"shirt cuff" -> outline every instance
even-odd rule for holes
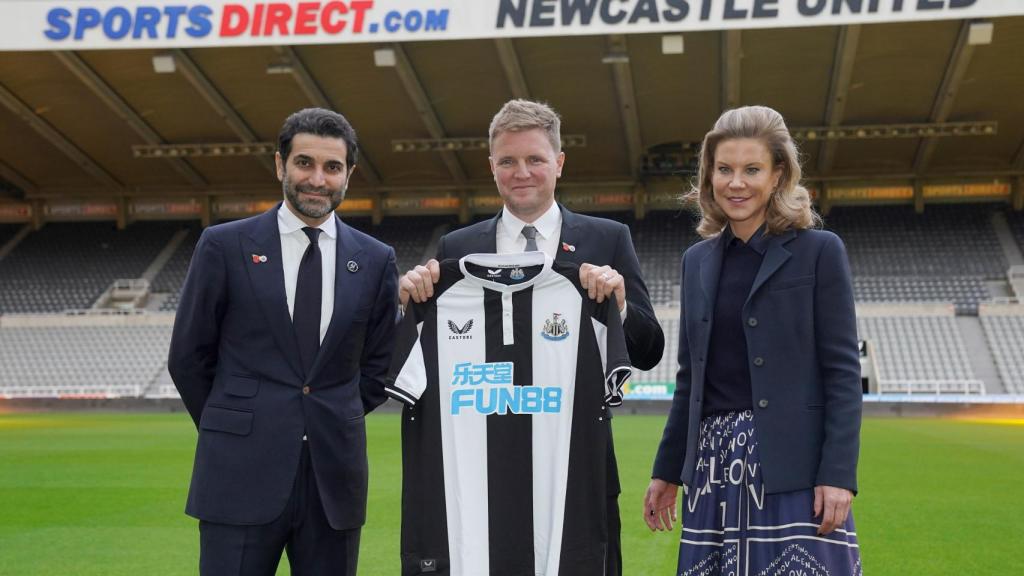
[[[622,323],[624,324],[626,320],[627,316],[628,308],[628,303],[629,302],[625,303],[621,311],[620,312],[620,318]]]

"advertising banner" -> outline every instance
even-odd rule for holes
[[[760,28],[776,28],[951,19],[972,19],[1024,14],[1024,1],[1018,0],[325,0],[321,1],[189,0],[1,0],[0,5],[0,50],[56,50],[178,48],[229,46],[324,44],[546,36],[655,33]]]

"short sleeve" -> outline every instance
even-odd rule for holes
[[[386,393],[391,397],[409,406],[413,406],[419,400],[427,385],[426,367],[420,337],[427,311],[434,304],[432,299],[429,303],[411,305],[398,327],[394,353],[385,388]]]
[[[631,375],[632,371],[626,346],[625,337],[616,300],[613,296],[601,304],[594,307],[591,319],[605,374],[605,403],[613,407],[621,405],[623,400],[622,387]]]

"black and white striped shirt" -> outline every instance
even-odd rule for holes
[[[605,406],[621,403],[621,386],[631,373],[617,306],[613,299],[597,304],[585,295],[576,265],[555,262],[540,251],[514,254],[477,254],[443,262],[433,300],[410,307],[400,329],[388,392],[403,403],[403,483],[402,574],[590,576],[603,573],[606,541],[606,464],[608,433]]]

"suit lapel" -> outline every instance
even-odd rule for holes
[[[497,253],[496,239],[498,223],[501,217],[502,212],[499,212],[495,217],[491,219],[474,241],[474,245],[470,247],[472,249],[467,253]]]
[[[336,217],[337,231],[334,294],[334,310],[327,332],[321,345],[310,375],[312,377],[318,374],[327,355],[331,354],[350,325],[355,305],[358,301],[364,285],[368,263],[362,259],[362,246],[358,244],[350,228]],[[354,272],[349,269],[349,262],[354,263]]]
[[[700,281],[706,304],[706,313],[710,322],[717,298],[717,287],[725,250],[724,233],[716,237],[709,252],[700,261]]]
[[[299,354],[288,309],[284,281],[280,234],[277,221],[277,208],[271,209],[256,219],[255,228],[247,237],[242,235],[241,246],[242,254],[252,287],[270,330],[292,369],[301,379],[302,371],[299,361]],[[266,256],[266,262],[254,261],[253,256]]]
[[[574,263],[578,265],[583,263],[583,259],[576,250],[570,251],[562,249],[566,245],[576,247],[581,236],[579,220],[576,215],[563,206],[559,204],[562,220],[560,231],[559,243],[556,249],[555,261]]]
[[[771,237],[760,267],[753,283],[746,302],[748,302],[763,284],[791,257],[791,253],[783,245],[797,236],[795,231],[790,230],[778,236]]]

